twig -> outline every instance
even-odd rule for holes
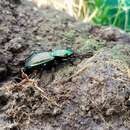
[[[48,98],[50,97],[45,96],[45,92],[39,87],[38,86],[34,81],[34,85],[33,85],[35,88],[41,92],[43,97],[50,102],[60,108],[61,106],[54,101],[51,100],[53,99]]]
[[[20,87],[19,86],[25,85],[24,84],[29,82],[33,82],[33,79],[29,79],[28,75],[24,73],[24,72],[21,68],[21,75],[23,79],[21,82],[16,85],[16,86]]]
[[[60,105],[56,103],[56,102],[51,100],[51,99],[46,96],[45,97],[45,93],[39,86],[38,88],[37,82],[33,79],[29,79],[28,75],[23,72],[23,70],[21,70],[22,74],[22,78],[24,78],[21,82],[17,84],[18,87],[30,82],[30,83],[34,84],[32,86],[36,88],[37,90],[41,92],[43,97],[48,101],[52,103],[54,105],[55,105],[60,108]]]
[[[63,84],[67,82],[78,75],[85,70],[88,66],[86,66],[82,68],[76,73],[66,79],[62,81],[59,81],[52,83],[52,85]]]

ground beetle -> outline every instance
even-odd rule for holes
[[[48,67],[50,65],[54,65],[52,64],[58,61],[56,60],[60,60],[65,59],[73,55],[74,53],[75,52],[71,49],[66,49],[64,50],[57,50],[46,52],[39,52],[37,51],[36,53],[36,51],[31,54],[26,60],[25,64],[25,68],[26,70],[28,69],[32,69],[40,67]]]

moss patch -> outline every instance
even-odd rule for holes
[[[92,39],[89,39],[85,40],[80,49],[78,49],[78,52],[85,52],[83,53],[90,52],[95,53],[97,51],[106,46],[105,42],[95,41],[97,40],[90,38]]]
[[[68,31],[70,32],[65,32],[64,35],[66,40],[70,42],[71,44],[74,43],[75,39],[75,31],[73,30]]]
[[[130,65],[130,45],[117,45],[113,47],[112,50],[111,49],[113,59],[118,59],[124,62],[125,62]]]

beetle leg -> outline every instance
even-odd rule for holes
[[[33,78],[37,75],[38,71],[39,70],[33,70],[33,71],[29,76],[29,78]]]

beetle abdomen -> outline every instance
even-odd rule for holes
[[[50,52],[38,52],[40,53],[32,54],[29,58],[29,60],[28,58],[25,64],[25,67],[28,68],[34,67],[42,64],[46,64],[48,62],[53,60],[54,58],[51,54]]]

